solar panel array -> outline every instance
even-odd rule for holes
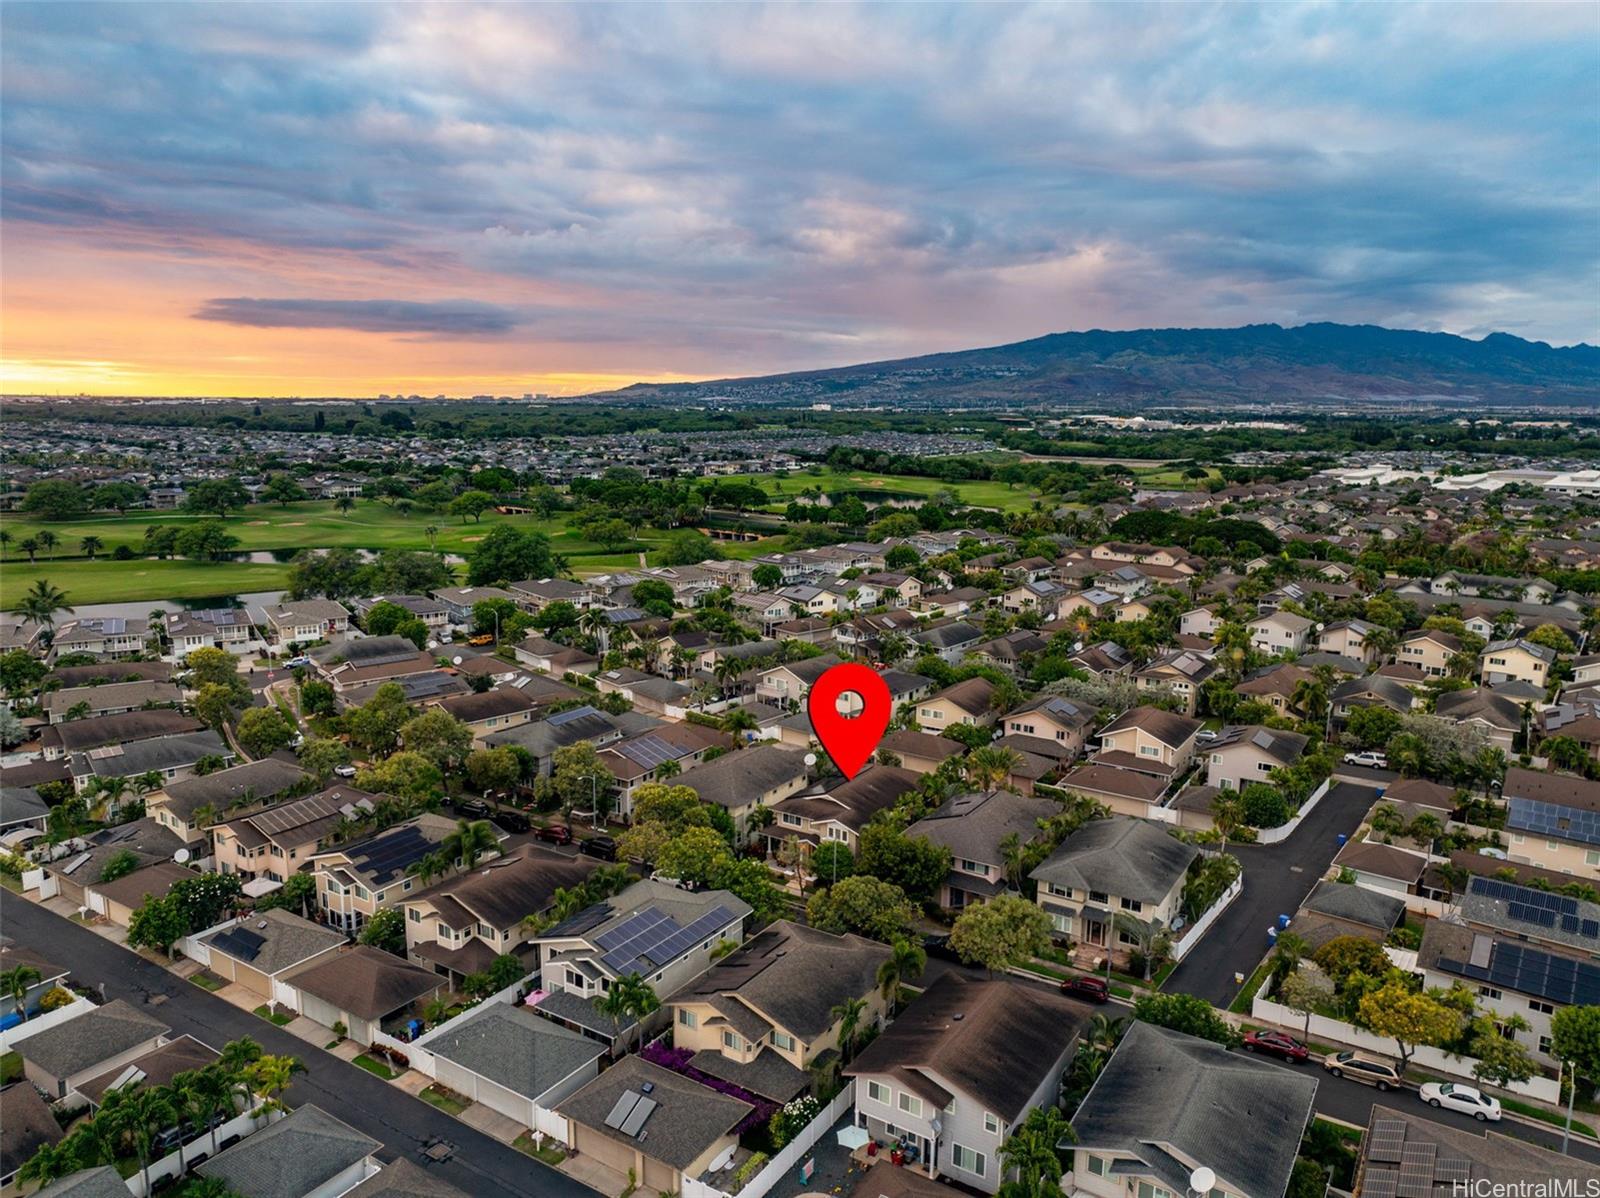
[[[348,662],[359,668],[366,668],[415,660],[419,652],[407,641],[403,647],[399,645],[390,646],[368,644],[366,648],[362,648],[364,642],[358,641],[345,646],[345,655]]]
[[[1370,1161],[1385,1163],[1400,1163],[1405,1137],[1405,1124],[1398,1120],[1381,1118],[1375,1122],[1367,1155]]]
[[[731,912],[720,904],[684,927],[672,917],[654,908],[645,908],[595,938],[595,944],[602,952],[601,961],[617,975],[653,970],[675,959],[696,943],[726,925],[734,917]]]
[[[1492,878],[1474,877],[1470,885],[1471,892],[1492,898],[1510,902],[1517,902],[1531,908],[1545,909],[1561,914],[1577,915],[1579,911],[1577,900],[1570,897]]]
[[[360,868],[371,875],[374,882],[382,884],[402,875],[410,864],[420,860],[436,847],[415,825],[403,826],[356,847],[350,853],[352,861]]]
[[[1554,954],[1527,944],[1496,941],[1488,967],[1441,958],[1439,964],[1441,969],[1503,989],[1513,990],[1565,1005],[1600,1005],[1600,965]]]
[[[1399,1198],[1430,1198],[1433,1187],[1433,1169],[1438,1145],[1431,1143],[1406,1144],[1403,1150],[1396,1192]]]
[[[545,722],[550,726],[559,727],[571,722],[576,719],[600,714],[594,707],[585,705],[548,716]]]
[[[240,613],[234,609],[204,609],[185,613],[190,619],[211,624],[220,627],[232,626],[240,622],[239,617]]]
[[[1540,800],[1513,797],[1508,800],[1507,827],[1514,830],[1547,837],[1557,837],[1582,843],[1600,845],[1600,811],[1571,807]]]
[[[615,750],[626,758],[647,769],[652,769],[666,761],[675,760],[681,755],[681,750],[666,741],[657,735],[648,733],[633,740],[620,743],[615,746]]]
[[[339,808],[329,801],[317,798],[308,798],[263,811],[250,816],[251,823],[260,831],[268,835],[280,833],[319,819],[337,814]]]
[[[1472,1161],[1456,1156],[1440,1156],[1440,1144],[1421,1138],[1407,1139],[1407,1125],[1398,1119],[1379,1118],[1375,1122],[1365,1149],[1366,1166],[1362,1174],[1361,1198],[1444,1198],[1472,1179]]]
[[[638,1137],[646,1121],[659,1104],[653,1099],[629,1089],[619,1096],[605,1120],[606,1126],[634,1138]]]
[[[258,955],[266,939],[254,931],[236,927],[223,932],[212,939],[212,944],[232,956],[243,961],[253,961]]]

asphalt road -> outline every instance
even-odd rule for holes
[[[1243,868],[1244,890],[1201,940],[1189,957],[1170,976],[1162,989],[1195,994],[1225,1009],[1239,992],[1234,973],[1248,977],[1269,949],[1268,930],[1282,913],[1292,915],[1339,851],[1338,835],[1351,835],[1379,795],[1377,790],[1349,783],[1335,784],[1288,839],[1276,845],[1230,845],[1228,851],[1238,857]]]
[[[425,1165],[446,1181],[479,1198],[596,1198],[596,1193],[570,1177],[478,1131],[368,1073],[203,990],[130,951],[5,890],[0,890],[0,933],[70,967],[75,981],[94,987],[104,984],[107,997],[137,1005],[172,1027],[174,1035],[187,1034],[216,1049],[245,1035],[255,1039],[269,1053],[297,1056],[306,1067],[285,1096],[291,1106],[314,1103],[384,1144],[383,1158],[407,1157],[421,1165],[420,1151],[425,1143],[440,1137],[455,1146],[455,1154],[445,1163]]]

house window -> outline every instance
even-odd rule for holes
[[[1071,916],[1063,913],[1051,911],[1050,913],[1053,930],[1063,935],[1071,936],[1073,931],[1073,920]]]
[[[1600,851],[1591,850],[1586,852],[1585,857],[1585,863],[1590,866],[1600,866]]]
[[[1110,1171],[1110,1161],[1106,1158],[1086,1153],[1086,1169],[1090,1174],[1101,1177],[1108,1176]]]
[[[986,1162],[985,1155],[957,1143],[953,1143],[951,1147],[951,1158],[953,1167],[980,1177],[985,1175]]]
[[[1146,745],[1140,745],[1139,752],[1140,756],[1158,757],[1160,754],[1160,748]]]
[[[775,1030],[772,1034],[772,1043],[774,1047],[784,1051],[794,1051],[796,1044],[794,1038],[784,1033]]]
[[[999,1119],[995,1114],[985,1111],[983,1118],[984,1129],[986,1133],[993,1135],[999,1135],[1000,1123]]]
[[[419,909],[408,909],[407,915],[410,922],[421,922],[422,916]]]
[[[1502,992],[1495,988],[1481,984],[1477,989],[1480,996],[1488,998],[1493,1000],[1497,1000],[1503,997]]]
[[[867,1093],[869,1098],[876,1102],[886,1105],[890,1104],[890,1091],[889,1087],[879,1082],[869,1080],[867,1084]]]
[[[744,1047],[744,1042],[738,1033],[728,1030],[724,1030],[722,1037],[723,1046],[736,1051],[742,1051]]]
[[[921,1117],[922,1111],[922,1102],[920,1098],[904,1091],[898,1093],[897,1104],[899,1110],[914,1117]]]
[[[1553,1042],[1551,1036],[1540,1036],[1538,1043],[1538,1051],[1542,1054],[1549,1055],[1551,1054]]]
[[[692,1011],[686,1008],[680,1008],[678,1012],[678,1023],[684,1027],[693,1028],[697,1027],[698,1020],[696,1014]]]
[[[1142,901],[1123,898],[1119,900],[1121,909],[1136,913],[1142,912],[1143,906]]]
[[[1528,1003],[1530,1009],[1547,1015],[1553,1015],[1555,1006],[1551,1003],[1535,999],[1530,999]]]
[[[1104,903],[1109,902],[1109,895],[1105,892],[1092,889],[1088,891],[1089,900],[1093,902]]]
[[[1138,1198],[1173,1198],[1172,1192],[1147,1182],[1141,1181],[1138,1185]]]

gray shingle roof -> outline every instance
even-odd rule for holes
[[[270,909],[256,913],[235,927],[209,936],[205,941],[214,950],[241,962],[271,977],[346,942],[343,934],[309,921],[290,911],[279,909]]]
[[[308,1103],[278,1122],[254,1134],[199,1166],[197,1172],[222,1181],[243,1198],[301,1198],[376,1151],[381,1144],[313,1105]]]
[[[465,1192],[445,1182],[404,1158],[398,1158],[349,1192],[342,1198],[470,1198]]]
[[[1160,902],[1182,879],[1200,850],[1171,836],[1163,826],[1127,817],[1115,816],[1087,823],[1074,832],[1030,876],[1036,880],[1058,886],[1095,890],[1145,902]]]
[[[1280,1198],[1287,1189],[1301,1135],[1310,1117],[1317,1079],[1229,1051],[1221,1045],[1141,1022],[1133,1023],[1073,1119],[1079,1148],[1121,1153],[1141,1159],[1166,1188],[1185,1193],[1191,1171],[1159,1145],[1165,1145],[1214,1170],[1220,1187],[1256,1198]]]
[[[523,1008],[504,1003],[489,1003],[465,1020],[456,1022],[447,1035],[431,1038],[427,1047],[436,1054],[523,1097],[535,1100],[605,1052],[603,1045]]]
[[[676,1169],[686,1168],[753,1110],[748,1104],[712,1090],[678,1074],[630,1054],[562,1103],[558,1111],[593,1131],[639,1151]],[[618,1099],[630,1090],[638,1093],[645,1082],[654,1084],[650,1096],[658,1104],[641,1127],[646,1136],[642,1142],[604,1124]]]
[[[994,865],[1002,862],[999,844],[1014,832],[1026,843],[1040,835],[1038,821],[1060,812],[1061,805],[1052,799],[1025,797],[1009,791],[968,792],[954,796],[929,815],[909,826],[906,834],[949,848],[954,856]]]
[[[22,1057],[55,1078],[65,1079],[169,1032],[168,1026],[119,999],[47,1029],[29,1034],[12,1046]]]
[[[163,787],[168,798],[167,808],[189,821],[200,808],[210,804],[220,815],[234,804],[244,801],[265,802],[306,782],[311,776],[292,762],[271,757],[202,775],[176,780]]]
[[[1318,882],[1310,895],[1302,904],[1302,909],[1373,927],[1388,934],[1404,916],[1405,902],[1396,896],[1382,894],[1366,887],[1329,881]]]
[[[737,808],[755,802],[761,794],[790,781],[804,778],[807,771],[802,751],[770,745],[759,745],[727,754],[683,772],[675,781],[675,785],[690,786],[703,800],[728,808]]]
[[[127,1186],[115,1169],[110,1166],[103,1166],[77,1172],[64,1177],[35,1193],[34,1198],[128,1198],[129,1192]]]
[[[443,977],[384,951],[368,946],[359,945],[347,951],[325,959],[294,975],[290,980],[292,985],[358,1018],[379,1019],[436,991],[446,983]]]

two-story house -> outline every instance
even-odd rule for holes
[[[1248,624],[1252,647],[1260,652],[1270,654],[1288,653],[1297,654],[1304,652],[1309,638],[1316,630],[1315,622],[1294,612],[1279,610],[1260,617]]]
[[[406,915],[406,955],[460,985],[469,974],[486,971],[497,956],[516,954],[532,969],[537,962],[527,917],[540,915],[550,907],[558,890],[578,888],[599,863],[590,858],[565,854],[538,845],[523,844],[510,852],[403,897],[400,904]]]
[[[207,828],[225,818],[233,808],[264,806],[283,796],[310,789],[311,776],[292,762],[270,757],[205,774],[187,777],[170,782],[146,799],[147,813],[159,823],[190,842],[203,838]]]
[[[432,598],[444,604],[450,625],[456,627],[470,627],[472,620],[472,610],[476,603],[491,599],[499,599],[515,603],[519,600],[518,596],[503,588],[491,586],[439,587],[431,592]]]
[[[1094,761],[1102,765],[1110,765],[1169,777],[1185,768],[1193,756],[1203,721],[1155,707],[1142,706],[1128,710],[1101,730],[1099,737],[1101,748]]]
[[[170,648],[170,655],[179,661],[198,648],[216,648],[235,653],[248,652],[256,642],[256,630],[246,610],[241,608],[222,608],[179,612],[167,614],[164,629]]]
[[[462,722],[471,730],[475,747],[482,747],[487,737],[499,732],[531,723],[540,705],[516,688],[507,686],[493,688],[487,691],[446,696],[429,704]]]
[[[1134,674],[1137,687],[1142,692],[1167,692],[1177,697],[1185,715],[1192,716],[1196,714],[1202,685],[1217,673],[1218,667],[1210,658],[1189,650],[1181,649],[1162,655]]]
[[[316,876],[318,905],[329,925],[351,933],[358,932],[377,911],[397,906],[406,896],[421,888],[422,880],[412,869],[439,851],[442,844],[455,830],[455,821],[426,812],[368,838],[353,843],[331,846],[313,853],[310,860]]]
[[[1204,747],[1207,760],[1207,784],[1223,790],[1241,790],[1252,782],[1266,782],[1273,770],[1293,765],[1303,754],[1310,739],[1304,734],[1257,725],[1224,726]]]
[[[332,600],[322,599],[310,599],[289,603],[270,604],[262,609],[268,643],[275,646],[284,646],[294,643],[306,643],[328,639],[346,633],[349,628],[350,613],[344,606]]]
[[[1002,722],[1004,734],[1054,742],[1065,749],[1067,758],[1075,757],[1082,753],[1086,741],[1098,721],[1098,711],[1083,702],[1056,695],[1042,695],[1028,701],[1006,714]]]
[[[916,708],[917,723],[924,733],[940,733],[959,725],[990,728],[999,716],[994,705],[996,686],[983,676],[975,676],[952,685],[918,702]]]
[[[1557,658],[1556,652],[1548,647],[1519,638],[1493,642],[1486,646],[1479,658],[1480,675],[1484,684],[1490,686],[1519,681],[1541,688],[1546,685]]]
[[[670,763],[677,767],[676,774],[699,764],[711,749],[729,750],[736,746],[735,738],[727,733],[698,724],[663,722],[657,726],[609,744],[598,751],[598,758],[614,777],[615,812],[624,819],[631,819],[634,794],[641,785],[661,780],[663,767]]]
[[[782,800],[773,806],[773,822],[762,831],[769,850],[774,851],[787,840],[798,839],[813,847],[829,842],[842,844],[854,853],[861,829],[878,813],[888,809],[905,793],[917,786],[921,775],[910,769],[873,764],[863,768],[853,779],[843,780],[829,790],[802,794]]]
[[[1317,646],[1321,652],[1330,653],[1369,665],[1376,660],[1377,654],[1372,643],[1373,634],[1378,631],[1378,627],[1363,620],[1352,619],[1333,622],[1322,628],[1318,635]]]
[[[102,658],[116,658],[140,654],[146,651],[154,640],[155,634],[146,618],[98,616],[78,618],[64,622],[54,630],[51,648],[52,660],[77,653]]]
[[[1443,677],[1448,674],[1453,660],[1465,650],[1464,642],[1453,634],[1437,629],[1422,629],[1403,638],[1397,646],[1396,660],[1401,663],[1416,666],[1426,677]]]
[[[1502,793],[1506,806],[1506,851],[1511,859],[1570,874],[1593,881],[1600,877],[1600,782],[1569,775],[1531,770],[1520,766],[1511,766],[1506,772]]]
[[[263,878],[280,883],[303,868],[316,852],[327,847],[341,821],[359,821],[371,815],[376,797],[350,787],[336,786],[319,793],[217,823],[211,828],[215,871],[240,875],[248,881]]]
[[[1075,943],[1082,954],[1103,959],[1108,952],[1113,961],[1124,961],[1141,941],[1129,921],[1157,929],[1170,929],[1180,910],[1182,892],[1190,867],[1199,856],[1199,849],[1172,836],[1164,825],[1116,815],[1086,823],[1066,838],[1049,858],[1029,874],[1038,883],[1037,902],[1049,915],[1057,935]]]
[[[748,832],[752,815],[759,808],[770,807],[799,793],[808,783],[808,767],[802,750],[762,742],[687,769],[677,777],[673,785],[689,786],[704,801],[724,808],[733,819],[736,831],[741,837]]]
[[[837,1051],[841,1007],[852,999],[866,1003],[856,1022],[862,1030],[878,1026],[888,1009],[876,975],[891,953],[885,944],[854,935],[836,935],[780,919],[677,992],[670,1003],[675,1048],[694,1050],[691,1066],[774,1101],[785,1102],[811,1086],[808,1068],[822,1054]]]
[[[1085,1198],[1188,1198],[1201,1168],[1209,1174],[1207,1198],[1279,1198],[1288,1192],[1299,1145],[1312,1117],[1317,1078],[1228,1050],[1226,1046],[1143,1022],[1132,1023],[1072,1120],[1077,1142],[1068,1146],[1074,1159],[1062,1189]]]
[[[999,1147],[1033,1107],[1055,1105],[1062,1077],[1087,1020],[1087,1008],[1057,994],[1007,980],[975,980],[954,972],[943,974],[844,1070],[856,1079],[853,1121],[882,1145],[910,1144],[920,1167],[986,1193],[997,1193],[1005,1171]]]
[[[1060,812],[1061,806],[1055,800],[1027,796],[1004,790],[956,794],[927,816],[910,825],[906,834],[949,849],[952,856],[951,870],[940,889],[939,900],[942,907],[959,910],[1009,890],[1020,889],[1021,878],[1011,875],[1003,845],[1014,834],[1024,844],[1042,835],[1038,822]]]

